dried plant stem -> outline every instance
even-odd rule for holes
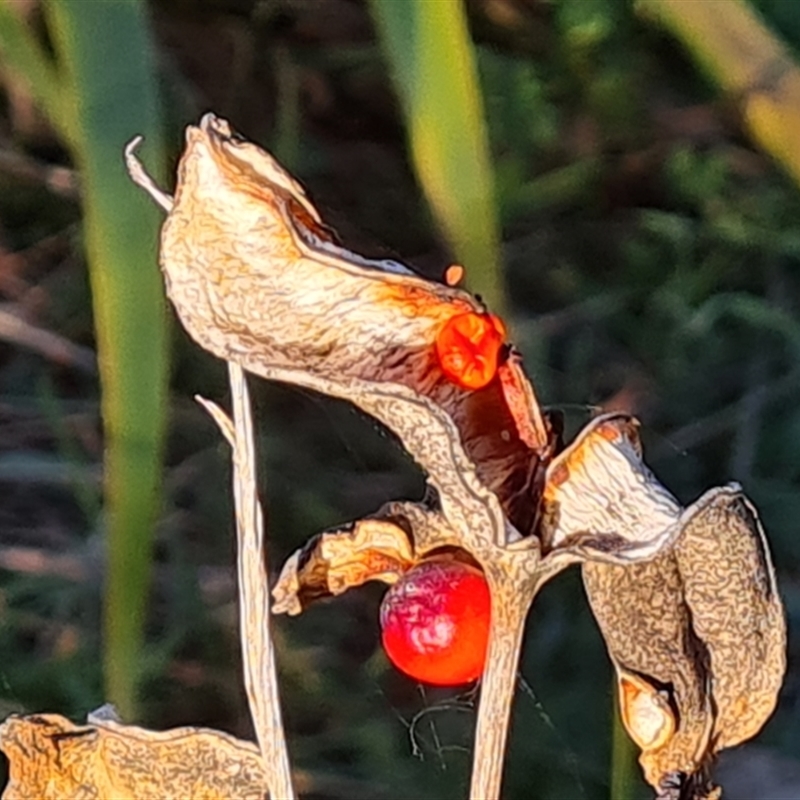
[[[202,398],[197,398],[211,415],[233,449],[234,480],[240,609],[240,627],[245,687],[265,772],[268,777],[270,797],[285,800],[294,800],[295,796],[285,735],[281,715],[274,647],[269,631],[269,615],[270,603],[264,541],[263,515],[257,492],[255,449],[250,401],[244,371],[239,365],[228,362],[233,408],[233,423],[218,406]],[[157,187],[133,153],[142,138],[138,136],[125,147],[126,164],[132,180],[141,187],[168,213],[172,207],[172,198]]]
[[[171,196],[160,189],[139,160],[135,152],[143,140],[143,136],[137,135],[124,147],[124,155],[127,172],[132,181],[141,188],[164,210],[168,213],[172,210],[173,200]]]
[[[521,587],[507,576],[494,581],[488,576],[492,595],[492,623],[486,665],[483,676],[476,728],[470,795],[470,800],[499,800],[512,705],[515,692],[519,658],[526,618],[537,589],[528,585]]]
[[[82,347],[55,333],[32,324],[17,314],[0,307],[0,341],[7,341],[30,349],[57,363],[64,364],[90,375],[95,375],[97,371],[96,355],[91,349]]]
[[[281,715],[274,647],[269,632],[269,613],[270,603],[265,553],[263,515],[257,493],[255,449],[249,394],[243,369],[239,365],[228,362],[233,408],[233,422],[214,404],[202,398],[196,398],[208,410],[233,448],[234,477],[233,481],[238,552],[237,563],[240,604],[240,636],[242,645],[244,682],[265,771],[270,781],[269,791],[272,797],[290,800],[295,798],[288,753]]]
[[[234,492],[237,525],[238,559],[237,565],[240,591],[240,629],[243,652],[245,685],[253,717],[260,750],[272,782],[270,789],[272,797],[293,800],[295,796],[281,712],[274,647],[269,631],[270,607],[264,540],[264,520],[257,492],[255,447],[250,402],[244,371],[239,365],[229,362],[229,378],[231,386],[235,437],[234,452]]]

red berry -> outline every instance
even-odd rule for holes
[[[458,685],[476,680],[483,672],[490,627],[490,594],[484,574],[476,568],[458,561],[427,561],[412,569],[387,591],[380,609],[383,646],[389,658],[399,669],[420,682],[438,685]]]
[[[442,371],[449,380],[465,389],[477,390],[486,386],[496,375],[500,350],[506,336],[506,332],[501,320],[493,314],[468,312],[453,316],[447,321],[437,335],[436,344],[436,351]]]

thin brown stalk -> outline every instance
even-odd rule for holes
[[[263,515],[257,493],[254,440],[249,395],[241,366],[228,362],[233,406],[233,423],[216,404],[200,397],[196,398],[210,414],[233,449],[233,478],[236,521],[240,610],[240,629],[245,687],[256,734],[266,773],[270,778],[270,796],[292,800],[295,796],[281,714],[274,649],[269,630],[269,613],[270,603],[264,543]]]
[[[79,198],[79,184],[77,175],[75,171],[63,166],[46,164],[16,151],[7,145],[3,140],[0,144],[0,171],[19,179],[43,184],[47,189],[57,195],[70,198]]]
[[[95,375],[97,371],[95,353],[90,349],[76,344],[58,334],[32,324],[4,306],[0,311],[0,340],[16,344],[36,352],[53,362],[66,365],[88,374]]]
[[[233,425],[217,406],[198,398],[215,420],[233,448],[234,477],[233,481],[238,552],[237,564],[240,602],[240,633],[243,655],[244,681],[257,738],[266,771],[270,778],[270,792],[273,797],[292,800],[295,796],[281,712],[274,647],[269,631],[269,616],[270,602],[265,552],[263,515],[257,491],[255,447],[249,394],[243,369],[239,365],[228,362],[233,410]]]

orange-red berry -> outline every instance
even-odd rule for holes
[[[502,321],[496,316],[486,313],[467,312],[453,316],[443,325],[436,339],[436,351],[442,371],[449,380],[463,388],[474,390],[484,388],[495,376],[498,365],[499,353],[504,341],[506,334]]]
[[[380,613],[383,646],[389,658],[399,669],[420,682],[438,685],[459,685],[476,680],[483,672],[489,635],[491,603],[487,582],[482,572],[476,568],[458,561],[434,561],[424,562],[413,568],[388,590],[382,602]]]

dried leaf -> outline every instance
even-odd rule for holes
[[[79,727],[57,714],[8,717],[0,726],[0,748],[8,758],[10,776],[2,800],[82,800],[116,798],[131,800],[187,800],[226,800],[231,797],[254,800],[265,800],[267,781],[256,746],[223,733],[207,729],[186,727],[163,732],[154,732],[109,721]]]

